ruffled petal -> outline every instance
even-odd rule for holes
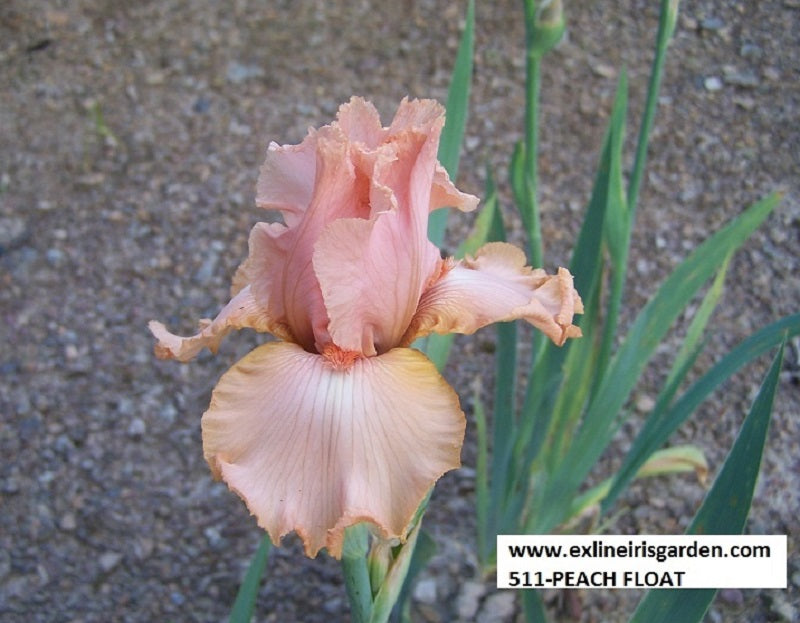
[[[430,210],[432,211],[440,208],[449,207],[456,208],[462,211],[467,212],[474,210],[477,206],[479,202],[479,198],[473,195],[459,191],[451,181],[447,172],[442,165],[437,162],[433,180],[433,184],[430,202]]]
[[[443,109],[434,100],[402,102],[389,132],[391,148],[379,150],[358,159],[359,168],[369,167],[371,220],[343,219],[327,225],[316,246],[313,260],[329,319],[328,332],[339,347],[369,356],[387,351],[398,345],[414,315],[421,295],[440,264],[439,250],[426,238],[433,184],[437,169],[436,151],[443,119]]]
[[[269,332],[284,339],[292,339],[287,329],[268,315],[264,307],[258,304],[252,294],[250,287],[245,287],[224,307],[213,321],[206,319],[200,321],[200,332],[194,336],[182,337],[170,333],[163,324],[157,321],[150,321],[149,328],[158,341],[154,349],[156,356],[162,359],[176,359],[183,362],[192,360],[205,346],[215,354],[222,339],[233,329],[249,328],[262,332]]]
[[[418,311],[401,343],[409,345],[414,339],[433,333],[472,333],[482,327],[495,322],[523,319],[534,325],[558,345],[562,345],[568,338],[581,336],[580,328],[572,324],[573,316],[583,311],[582,301],[574,288],[571,273],[560,267],[556,275],[548,275],[544,270],[527,267],[524,253],[520,249],[505,243],[490,243],[480,248],[475,256],[453,265],[423,294]]]
[[[334,126],[326,126],[315,134],[315,176],[312,194],[301,218],[294,224],[259,224],[254,228],[250,241],[250,254],[252,259],[245,268],[250,274],[252,288],[257,299],[271,302],[276,314],[285,319],[297,342],[309,351],[318,350],[329,340],[326,329],[328,320],[321,293],[312,264],[312,254],[320,234],[327,224],[342,218],[365,217],[369,212],[369,181],[357,175],[350,157],[350,147],[341,131]],[[275,180],[265,178],[264,169],[259,183],[263,193]]]
[[[281,146],[274,142],[270,143],[265,161],[260,170],[256,188],[256,205],[265,209],[280,210],[287,226],[293,227],[300,221],[313,196],[317,162],[316,155],[317,133],[311,130],[301,144]]]
[[[335,366],[328,357],[308,353],[295,344],[272,342],[255,349],[223,376],[212,395],[211,406],[202,419],[204,452],[213,472],[239,494],[275,543],[293,529],[302,537],[307,555],[314,557],[323,546],[335,557],[341,556],[344,528],[361,521],[371,521],[384,538],[404,538],[417,507],[428,490],[443,473],[458,466],[465,424],[457,396],[424,355],[412,349],[396,349],[377,357],[357,359],[344,368]]]
[[[337,116],[337,123],[346,136],[348,140],[354,143],[360,143],[369,150],[375,149],[384,139],[387,133],[381,124],[379,113],[372,103],[358,97],[352,97],[349,102],[340,106]]]

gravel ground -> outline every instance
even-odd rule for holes
[[[352,94],[366,95],[388,117],[403,95],[444,99],[462,21],[463,3],[427,0],[335,2],[312,1],[146,2],[7,0],[0,5],[0,324],[0,620],[12,622],[223,621],[259,535],[239,500],[211,478],[200,451],[199,417],[220,374],[259,341],[252,333],[229,338],[219,354],[187,365],[155,361],[146,322],[154,317],[183,332],[227,302],[228,281],[245,252],[249,228],[261,217],[253,204],[254,181],[268,141],[299,142],[309,125],[325,124]],[[670,56],[635,233],[626,323],[680,258],[743,207],[776,188],[784,192],[783,204],[733,262],[723,303],[715,318],[706,366],[755,328],[798,309],[800,203],[797,175],[800,158],[800,3],[793,0],[752,2],[700,0],[685,3]],[[569,37],[548,60],[543,81],[542,198],[547,268],[565,263],[588,193],[619,66],[629,67],[632,123],[638,123],[656,22],[656,1],[569,1]],[[427,524],[440,549],[414,594],[415,621],[514,621],[518,607],[513,592],[497,593],[477,571],[473,543],[474,428],[470,420],[463,469],[444,477],[434,497]],[[785,365],[749,531],[790,534],[789,591],[726,591],[714,602],[707,621],[798,621],[800,576],[795,537],[800,531],[797,342]],[[487,159],[504,179],[507,154],[521,127],[523,60],[519,2],[478,3],[475,86],[459,186],[479,195]],[[260,621],[348,621],[339,565],[324,557],[308,562],[292,537],[273,555],[258,605]],[[704,492],[693,477],[680,477],[637,483],[623,500],[618,530],[668,533],[683,530]],[[762,360],[727,385],[672,441],[691,441],[704,449],[715,475],[767,366]],[[633,592],[552,594],[550,604],[566,620],[622,622],[633,605]],[[471,380],[491,369],[485,346],[494,336],[488,331],[459,340],[447,376],[466,397]],[[685,324],[681,322],[634,397],[634,406],[653,398]],[[611,470],[640,421],[635,413],[602,468]],[[454,219],[452,246],[469,224]],[[512,219],[512,237],[519,240],[519,224]]]

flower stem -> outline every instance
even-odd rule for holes
[[[372,593],[368,566],[366,556],[368,549],[368,532],[365,524],[358,524],[347,529],[345,535],[345,542],[341,561],[347,594],[351,607],[351,615],[353,623],[369,623],[372,615]]]
[[[675,0],[662,0],[661,5],[655,54],[652,65],[649,81],[645,108],[641,123],[634,164],[630,178],[627,197],[629,210],[631,214],[631,228],[637,204],[647,155],[650,134],[653,126],[666,56],[667,47],[675,29],[679,2]]]
[[[526,67],[526,99],[527,103],[525,123],[526,131],[525,137],[526,173],[525,177],[526,187],[526,205],[529,241],[532,266],[541,267],[543,258],[540,218],[538,200],[538,154],[539,132],[538,125],[540,92],[541,86],[541,61],[538,56],[528,51]]]

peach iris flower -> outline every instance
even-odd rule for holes
[[[281,211],[285,223],[258,223],[250,234],[249,255],[233,278],[232,299],[213,321],[202,321],[199,334],[180,338],[155,321],[150,323],[159,357],[188,361],[205,346],[215,353],[223,336],[232,329],[251,328],[280,338],[254,349],[221,377],[202,420],[204,454],[215,476],[224,480],[244,501],[274,542],[293,530],[299,534],[310,557],[326,546],[331,556],[341,556],[344,528],[362,521],[371,522],[382,537],[403,539],[418,505],[437,478],[459,465],[465,422],[456,394],[424,354],[408,346],[416,339],[431,333],[470,333],[487,324],[519,318],[529,321],[559,344],[581,333],[571,320],[583,307],[565,268],[553,276],[525,266],[524,253],[507,243],[490,243],[466,260],[441,259],[439,249],[426,238],[429,211],[449,206],[472,211],[479,199],[457,191],[436,156],[445,110],[433,100],[403,101],[389,127],[382,127],[375,107],[355,97],[340,108],[335,123],[310,132],[300,145],[270,145],[257,185],[257,206]]]

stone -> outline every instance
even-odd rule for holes
[[[413,596],[415,600],[421,603],[431,605],[436,603],[437,599],[437,583],[435,578],[426,578],[417,582],[416,586],[414,587]]]
[[[134,439],[138,439],[142,437],[146,432],[146,423],[140,418],[134,418],[130,423],[127,430],[128,436]]]
[[[462,586],[457,598],[456,607],[457,614],[462,620],[469,621],[473,621],[480,605],[480,601],[486,591],[486,587],[483,583],[472,581],[467,581]]]
[[[239,84],[249,79],[261,77],[265,74],[262,68],[256,65],[247,65],[236,61],[233,61],[227,66],[226,77],[230,83]]]
[[[635,403],[635,407],[638,412],[642,413],[646,413],[650,412],[654,408],[656,403],[654,399],[650,395],[642,394],[636,399]]]
[[[504,623],[512,617],[515,611],[515,605],[516,593],[512,591],[496,592],[489,596],[485,601],[476,619],[476,623]]]
[[[723,29],[726,26],[722,19],[712,16],[704,18],[700,21],[700,25],[702,29],[711,31],[715,31]]]
[[[108,551],[102,554],[98,560],[100,567],[105,573],[111,572],[121,561],[123,557],[120,553]]]
[[[725,66],[723,69],[724,79],[725,83],[746,88],[753,88],[759,86],[759,78],[754,72],[747,70],[738,70],[737,68],[730,66]]]
[[[77,525],[77,521],[74,513],[65,513],[62,517],[59,523],[60,528],[65,531],[72,531],[76,529]]]
[[[24,219],[17,217],[2,217],[0,220],[0,254],[6,249],[15,247],[23,242],[27,236],[27,225]]]

